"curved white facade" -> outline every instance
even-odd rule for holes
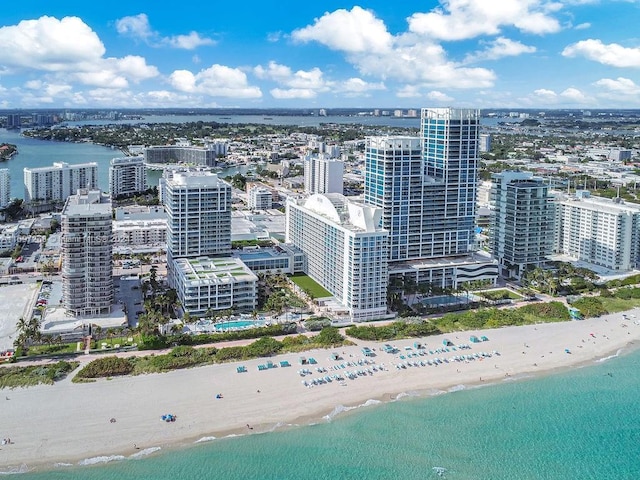
[[[301,249],[306,255],[305,272],[330,292],[344,307],[352,321],[373,320],[383,318],[387,314],[386,299],[388,279],[388,232],[378,226],[381,213],[380,209],[364,205],[348,202],[344,196],[337,194],[322,195],[317,193],[305,201],[287,200],[287,242]]]

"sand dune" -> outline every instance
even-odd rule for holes
[[[640,338],[640,324],[633,315],[640,317],[640,310],[629,312],[627,320],[620,314],[583,321],[507,328],[429,337],[421,340],[429,351],[441,348],[443,339],[447,338],[455,344],[470,344],[471,349],[411,357],[412,361],[446,357],[450,361],[436,366],[410,366],[398,369],[414,340],[390,342],[400,350],[395,354],[383,353],[380,344],[368,343],[336,350],[315,350],[301,355],[317,359],[317,365],[306,366],[313,374],[300,377],[299,355],[289,354],[269,359],[278,365],[280,360],[288,360],[291,366],[258,371],[257,365],[267,363],[265,358],[241,363],[247,368],[247,373],[236,373],[237,364],[214,365],[163,374],[117,378],[85,384],[72,384],[69,378],[55,385],[2,391],[0,438],[11,438],[12,444],[0,446],[0,471],[48,467],[57,462],[76,463],[89,458],[139,454],[153,448],[186,445],[207,437],[219,437],[234,433],[254,433],[269,430],[280,424],[303,424],[320,421],[338,407],[360,405],[371,399],[389,400],[407,391],[427,395],[435,391],[446,391],[460,385],[499,382],[584,364],[633,348]],[[371,374],[306,388],[301,382],[323,376],[370,368]],[[349,367],[347,363],[364,359],[360,348],[365,345],[375,350],[376,372],[371,365]],[[456,355],[496,351],[500,354],[463,363],[450,360]],[[490,341],[477,344],[469,343],[471,334],[486,335]],[[168,423],[160,419],[166,413],[177,415],[177,421]],[[331,351],[337,351],[343,359],[337,361],[330,359]],[[316,367],[327,368],[327,373],[317,373]]]

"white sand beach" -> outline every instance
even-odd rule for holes
[[[338,407],[363,405],[369,399],[388,401],[405,392],[425,395],[481,384],[491,384],[583,365],[635,348],[640,341],[640,314],[639,309],[628,312],[589,320],[458,333],[417,339],[429,350],[442,349],[444,337],[456,344],[470,344],[470,349],[410,357],[418,366],[398,367],[416,339],[389,342],[400,350],[396,354],[383,353],[381,344],[363,342],[358,346],[329,350],[318,350],[244,362],[248,372],[237,374],[235,363],[208,366],[162,374],[100,380],[94,383],[74,384],[68,379],[54,385],[2,391],[0,395],[1,410],[0,438],[11,438],[11,444],[0,446],[0,472],[49,467],[58,462],[76,463],[89,458],[132,455],[156,447],[166,448],[183,446],[204,438],[263,432],[279,426],[305,424],[321,421]],[[305,388],[302,381],[371,367],[371,374]],[[346,366],[364,358],[361,349],[364,345],[374,350],[375,372],[371,366]],[[496,351],[499,355],[463,362],[452,361],[453,356]],[[450,360],[435,366],[419,366],[420,361],[436,358]],[[316,358],[317,365],[300,366],[299,356]],[[474,344],[469,342],[470,335],[487,336],[489,341]],[[257,367],[269,359],[278,367],[260,371]],[[168,413],[176,415],[178,420],[169,423],[162,421],[161,416]],[[303,367],[313,372],[303,378],[298,372]],[[342,360],[331,360],[331,352],[339,353]],[[292,366],[280,367],[280,360],[287,360]],[[317,367],[328,369],[326,373],[316,372]]]

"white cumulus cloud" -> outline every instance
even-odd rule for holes
[[[536,51],[535,47],[525,45],[518,41],[516,41],[503,37],[499,37],[490,42],[486,42],[487,47],[481,51],[469,54],[465,59],[464,63],[469,63],[481,60],[495,60],[510,56],[517,56],[526,53],[532,53]]]
[[[164,37],[158,32],[152,29],[147,15],[143,13],[132,16],[128,16],[118,19],[115,23],[116,29],[119,34],[143,41],[149,45],[155,47],[166,45],[173,48],[191,50],[195,49],[201,46],[212,45],[217,44],[213,39],[202,37],[198,32],[192,31],[185,35],[177,35],[168,37]]]
[[[387,90],[383,82],[367,82],[360,78],[354,77],[348,79],[345,81],[337,83],[334,89],[337,92],[343,92],[350,96],[365,95],[373,91]]]
[[[400,98],[420,98],[428,100],[428,101],[440,104],[452,103],[455,99],[443,92],[436,90],[431,90],[419,85],[404,85],[395,95]]]
[[[419,87],[415,85],[404,85],[396,92],[396,96],[400,98],[416,98],[423,97]]]
[[[77,82],[87,85],[108,88],[128,88],[130,81],[135,83],[160,75],[156,67],[148,65],[143,57],[135,56],[128,56],[121,58],[104,58],[105,48],[95,32],[78,17],[65,17],[61,19],[44,16],[34,20],[25,20],[15,25],[0,28],[0,43],[4,46],[0,51],[0,62],[5,68],[5,74],[17,73],[26,70],[56,76],[55,81],[48,81],[49,85],[59,85]],[[67,89],[55,91],[48,92],[53,96],[61,96]]]
[[[601,87],[606,91],[627,96],[635,96],[640,95],[640,86],[636,84],[633,80],[627,78],[619,77],[616,79],[611,79],[607,78],[599,80],[593,83],[597,86]]]
[[[183,92],[204,94],[209,96],[218,97],[245,98],[260,98],[263,94],[258,87],[249,85],[246,74],[239,69],[217,64],[214,65],[195,74],[187,70],[176,70],[169,77],[169,83],[177,90]]]
[[[140,14],[121,18],[116,21],[116,29],[119,34],[141,39],[144,40],[150,39],[157,35],[151,28],[147,15],[143,13]]]
[[[78,69],[84,65],[99,61],[105,52],[105,48],[96,33],[79,18],[75,17],[66,17],[60,20],[52,17],[44,16],[35,20],[24,20],[16,25],[0,27],[0,63],[9,70],[24,69],[29,69],[54,72]]]
[[[594,100],[578,89],[574,87],[569,87],[559,93],[553,90],[541,88],[536,90],[524,100],[523,98],[523,102],[531,105],[549,107],[574,106],[584,106],[593,104]]]
[[[501,0],[497,2],[492,2],[485,0],[440,0],[440,6],[427,13],[415,13],[408,18],[410,31],[421,35],[440,40],[461,40],[473,38],[482,35],[496,35],[500,33],[502,27],[514,27],[526,33],[541,34],[556,32],[560,30],[560,23],[552,15],[558,8],[559,4],[541,0]]]
[[[627,67],[640,67],[640,47],[633,48],[625,47],[616,43],[604,44],[601,40],[595,39],[587,39],[568,46],[563,50],[562,55],[566,57],[582,57],[607,65],[624,68]]]
[[[383,21],[375,17],[373,13],[358,6],[354,6],[350,11],[343,9],[325,13],[321,18],[315,20],[314,24],[294,31],[291,35],[294,40],[302,42],[316,41],[327,46],[332,49],[352,53],[367,52],[372,50],[383,51],[390,47],[392,38]]]
[[[295,40],[306,42],[315,41],[335,50],[343,52],[347,60],[363,75],[373,76],[383,80],[396,79],[408,83],[420,82],[438,87],[464,88],[488,87],[493,85],[495,74],[490,70],[482,68],[468,68],[447,59],[446,53],[442,46],[429,39],[410,33],[394,36],[389,33],[384,23],[371,12],[355,6],[350,12],[343,9],[327,13],[313,24],[293,32],[291,36]]]
[[[279,86],[269,92],[276,98],[280,99],[307,98],[315,98],[318,93],[328,91],[332,83],[325,80],[322,72],[319,68],[315,67],[309,70],[299,70],[294,72],[290,67],[272,61],[265,67],[258,65],[253,70],[254,74],[259,78],[276,82]]]
[[[562,92],[560,94],[561,97],[566,100],[570,100],[577,103],[584,103],[587,99],[584,93],[578,89],[571,87],[566,89]]]
[[[438,91],[431,91],[427,93],[426,97],[430,100],[437,102],[443,103],[446,102],[452,102],[454,99],[451,97],[442,92]]]
[[[277,99],[311,99],[317,97],[317,92],[311,89],[297,88],[283,89],[279,88],[275,88],[269,91],[273,97]]]
[[[205,38],[200,36],[197,32],[193,31],[186,35],[179,35],[170,37],[166,39],[166,43],[175,48],[190,50],[206,45],[215,45],[215,41],[209,38]]]

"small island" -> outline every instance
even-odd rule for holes
[[[6,143],[2,143],[1,145],[0,143],[0,161],[5,161],[9,159],[18,152],[17,147],[16,145]]]

